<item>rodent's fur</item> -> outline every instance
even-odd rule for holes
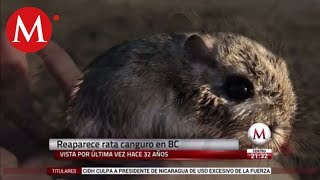
[[[250,126],[258,121],[269,125],[272,130],[272,142],[268,145],[275,151],[279,151],[281,145],[285,143],[291,130],[291,124],[294,118],[296,109],[296,99],[285,62],[280,58],[253,40],[239,35],[228,33],[203,34],[195,33],[183,33],[181,34],[160,34],[141,39],[125,42],[112,48],[95,60],[84,73],[83,79],[79,82],[72,95],[68,107],[68,121],[72,130],[78,137],[133,138],[240,138],[240,144],[243,149],[251,146],[247,139],[247,131]],[[225,78],[231,74],[238,74],[244,76],[254,85],[254,96],[240,102],[229,99],[224,89]]]

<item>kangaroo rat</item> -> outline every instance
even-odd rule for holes
[[[292,85],[289,79],[285,62],[256,42],[240,35],[225,33],[207,34],[192,33],[188,34],[159,34],[146,38],[125,42],[112,48],[98,58],[85,70],[83,78],[75,88],[68,106],[69,121],[71,129],[75,132],[78,137],[127,138],[239,138],[241,148],[247,148],[251,146],[247,139],[247,131],[252,124],[259,122],[269,125],[272,132],[272,141],[267,145],[275,151],[280,151],[280,145],[284,144],[291,130],[291,124],[296,108],[296,100]]]

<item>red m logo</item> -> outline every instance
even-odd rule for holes
[[[262,123],[255,123],[249,128],[248,133],[248,139],[255,145],[263,145],[267,143],[271,140],[271,131],[267,125]]]
[[[256,138],[257,135],[258,139],[262,138],[260,137],[263,136],[263,139],[266,139],[265,134],[265,129],[261,129],[263,130],[259,133],[261,134],[259,134],[257,129],[255,127],[254,131],[254,135],[253,139],[257,139]]]
[[[24,24],[22,19],[21,18],[19,14],[18,16],[16,26],[14,40],[11,42],[20,42],[18,38],[19,30],[20,29],[27,42],[29,42],[36,28],[38,35],[38,40],[35,42],[46,42],[43,37],[43,32],[42,28],[41,19],[40,15],[38,15],[36,20],[29,34]]]
[[[41,10],[37,8],[33,7],[24,7],[15,11],[9,18],[6,27],[7,38],[15,48],[21,51],[26,52],[35,52],[45,47],[50,40],[52,32],[52,26],[51,21],[47,15]]]

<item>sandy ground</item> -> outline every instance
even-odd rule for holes
[[[1,27],[4,27],[6,20],[13,11],[20,7],[27,6],[35,6],[41,8],[51,17],[55,14],[60,15],[60,20],[53,23],[53,39],[68,51],[74,59],[79,67],[83,68],[102,52],[119,42],[161,32],[194,31],[204,30],[209,31],[223,31],[239,33],[247,36],[261,43],[274,52],[284,57],[287,61],[299,100],[298,126],[303,124],[305,140],[319,143],[320,131],[320,82],[320,20],[320,1],[316,0],[301,1],[297,0],[264,0],[260,1],[250,0],[228,0],[224,1],[212,0],[164,0],[160,1],[150,0],[60,0],[51,1],[35,0],[2,0],[1,5]],[[31,68],[30,77],[38,111],[42,114],[43,120],[56,129],[63,127],[64,123],[63,96],[52,78],[45,70],[39,58],[31,54],[29,63]],[[219,162],[210,163],[205,162],[203,166],[229,166],[233,164],[242,166],[244,162]],[[252,177],[257,180],[262,177]],[[316,179],[315,175],[309,179]],[[272,179],[277,177],[266,177]]]

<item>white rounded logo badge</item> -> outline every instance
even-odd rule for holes
[[[249,128],[248,133],[248,137],[250,141],[251,142],[255,145],[261,146],[266,144],[267,143],[271,140],[271,131],[267,125],[262,123],[255,123]]]

